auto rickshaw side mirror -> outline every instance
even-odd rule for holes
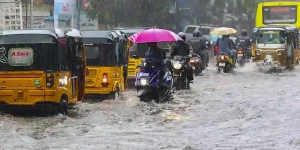
[[[138,59],[140,58],[136,55],[133,55],[133,58]]]

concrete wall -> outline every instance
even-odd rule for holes
[[[45,21],[45,27],[43,28],[48,29],[53,29],[54,27],[54,22],[52,21]],[[61,28],[68,28],[67,23],[66,21],[59,21],[58,25],[60,29]]]

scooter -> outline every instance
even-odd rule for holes
[[[154,64],[150,60],[146,59],[145,59],[142,64],[136,67],[141,69],[136,74],[136,76],[135,87],[138,93],[138,97],[140,98],[140,101],[147,102],[149,102],[153,100],[157,103],[165,102],[170,100],[174,97],[172,97],[173,89],[173,79],[172,74],[170,71],[166,71],[162,79],[162,81],[160,81],[160,70],[156,68]],[[132,56],[136,59],[139,59],[136,55]]]

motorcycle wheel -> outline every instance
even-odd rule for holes
[[[245,63],[245,61],[246,60],[242,59],[241,60],[240,59],[238,63],[240,67],[244,67]]]
[[[199,76],[200,72],[201,74],[201,70],[200,66],[197,66],[194,71],[195,76]]]
[[[140,96],[140,101],[145,102],[151,102],[152,99],[150,94],[145,94]]]

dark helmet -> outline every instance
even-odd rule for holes
[[[247,36],[248,35],[247,30],[243,29],[245,30],[242,30],[241,35],[243,36]]]
[[[186,36],[185,33],[181,32],[179,32],[178,35],[181,39],[185,41],[186,40]]]
[[[193,37],[200,37],[200,31],[196,30],[193,32]]]

